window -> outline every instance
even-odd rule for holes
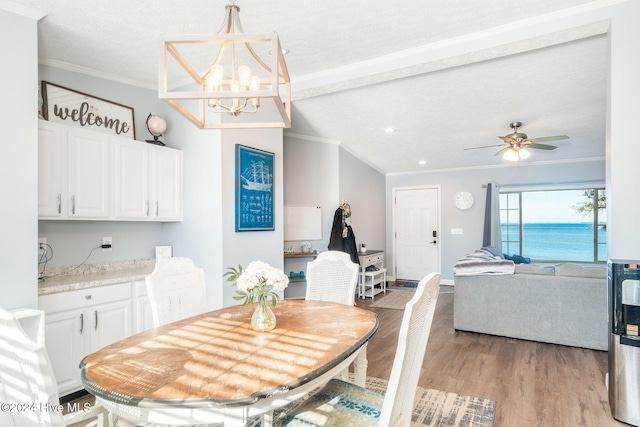
[[[503,252],[510,255],[516,254],[543,262],[607,262],[606,237],[606,194],[604,188],[588,188],[586,189],[573,189],[533,191],[506,191],[500,194],[500,206]]]

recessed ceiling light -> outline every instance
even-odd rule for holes
[[[427,164],[426,160],[421,160],[420,162],[419,160],[419,165],[425,165]]]
[[[387,133],[392,133],[396,130],[395,129],[391,127],[388,127],[384,129],[384,132]]]

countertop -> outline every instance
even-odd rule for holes
[[[77,267],[77,266],[56,267],[46,270],[42,276],[45,280],[39,280],[38,287],[38,296],[108,285],[144,280],[146,276],[153,271],[155,264],[155,259],[141,259],[139,260],[134,260],[106,263],[89,264]]]

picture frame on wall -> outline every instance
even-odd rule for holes
[[[274,204],[273,200],[274,192],[274,153],[269,152],[236,143],[235,194],[235,232],[250,231],[267,231],[274,230]]]
[[[41,85],[41,93],[43,100],[43,109],[42,113],[45,120],[102,132],[121,137],[135,139],[135,125],[133,108],[42,80]]]

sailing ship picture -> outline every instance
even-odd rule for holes
[[[272,176],[268,165],[266,165],[264,161],[260,160],[261,161],[252,161],[249,166],[241,173],[242,187],[248,190],[263,191],[270,191],[272,187]]]
[[[273,197],[273,186],[274,154],[254,148],[236,144],[236,231],[257,231],[274,230]]]

